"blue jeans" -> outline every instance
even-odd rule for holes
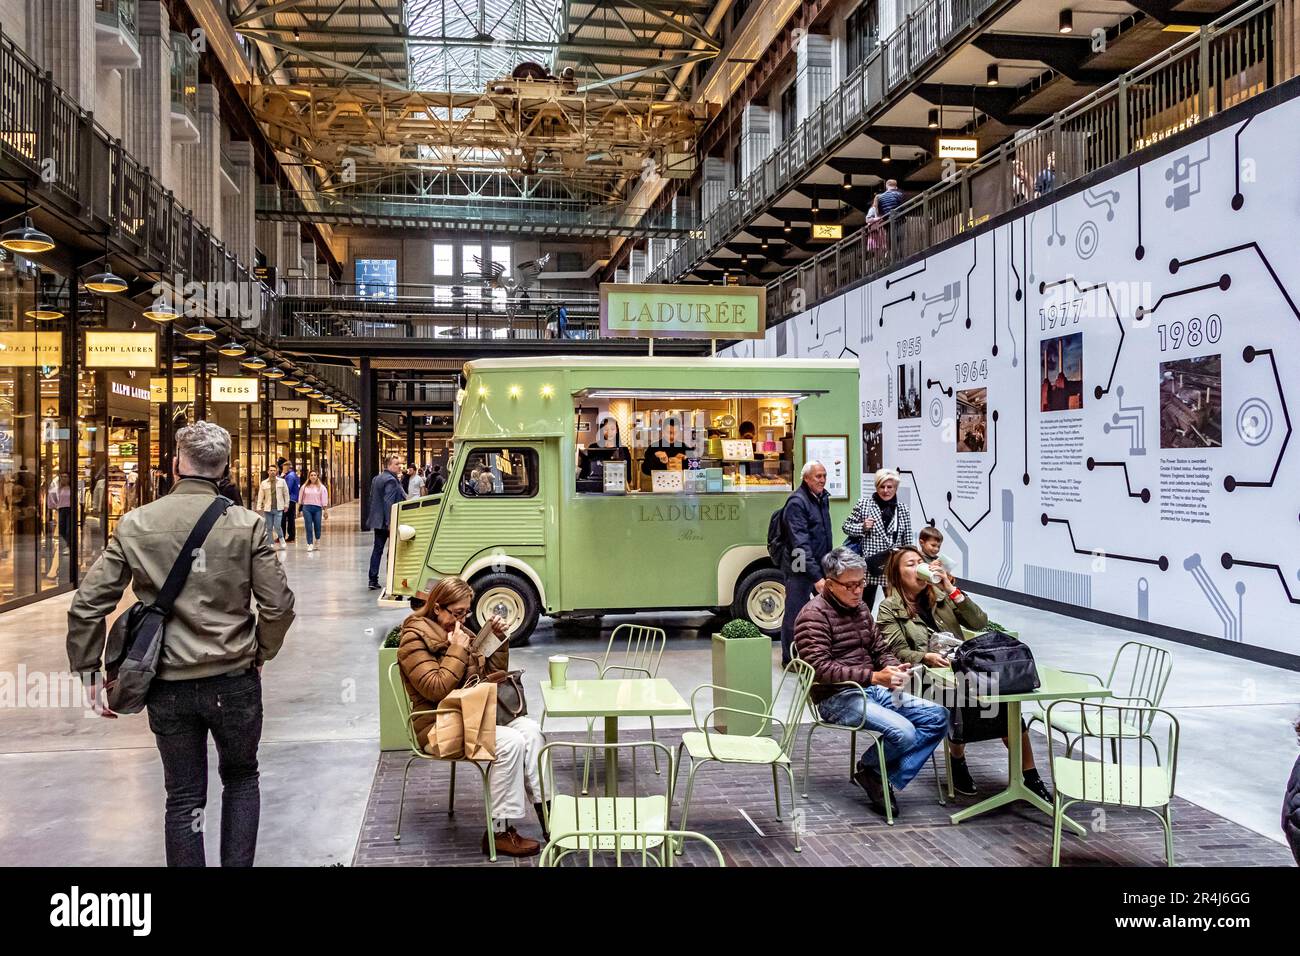
[[[865,727],[882,735],[890,783],[898,790],[904,789],[920,770],[948,731],[948,712],[945,707],[909,694],[892,692],[886,688],[873,685],[865,688]],[[818,709],[823,721],[854,727],[864,719],[864,699],[854,688],[847,688],[820,702]],[[859,769],[878,772],[874,753],[868,748],[859,759]]]
[[[307,540],[309,546],[322,536],[322,507],[318,505],[302,505],[301,508]]]
[[[282,517],[284,513],[278,510],[269,511],[263,512],[268,540],[273,543],[278,540],[283,540],[284,536],[282,528]]]
[[[164,829],[167,866],[205,866],[204,833],[208,783],[208,735],[212,736],[216,746],[219,774],[223,784],[220,826],[220,852],[221,866],[253,866],[260,816],[260,792],[257,754],[262,730],[263,713],[261,680],[256,671],[246,669],[238,673],[190,680],[167,681],[155,679],[151,684],[147,701],[148,720],[162,759],[166,795]]]

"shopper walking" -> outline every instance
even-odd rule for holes
[[[379,574],[380,564],[389,535],[390,518],[392,506],[405,498],[398,475],[401,470],[400,459],[396,454],[386,457],[384,469],[372,480],[369,492],[365,528],[373,532],[374,538],[369,568],[369,589],[380,589]]]
[[[410,475],[406,491],[407,498],[416,498],[424,495],[425,491],[425,479],[422,473],[412,464],[410,471]]]
[[[296,519],[301,481],[294,462],[288,462],[285,466],[285,472],[283,476],[288,489],[289,497],[288,505],[285,511],[284,522],[285,540],[291,543],[295,541],[296,531]]]
[[[284,549],[284,533],[282,527],[283,516],[287,508],[289,499],[287,482],[279,474],[279,470],[275,465],[267,468],[267,477],[261,482],[256,503],[256,510],[262,513],[268,538],[274,548]]]
[[[308,551],[319,551],[319,542],[322,536],[322,522],[326,516],[325,509],[329,507],[328,490],[316,470],[311,470],[300,490],[300,503],[308,546]]]
[[[216,520],[203,544],[204,565],[195,564],[173,605],[154,681],[146,701],[149,723],[162,759],[166,795],[164,833],[168,866],[203,866],[209,733],[215,741],[222,784],[220,860],[223,866],[252,866],[261,811],[257,754],[262,728],[261,666],[275,657],[294,618],[294,598],[282,568],[269,545],[261,516],[231,505]],[[70,668],[80,674],[90,693],[94,711],[104,717],[114,717],[101,698],[104,680],[100,670],[106,642],[105,619],[117,606],[128,583],[144,604],[155,602],[192,529],[216,498],[218,482],[229,459],[230,433],[215,424],[199,421],[176,432],[175,487],[166,497],[123,514],[105,550],[84,578],[69,609],[67,643]]]

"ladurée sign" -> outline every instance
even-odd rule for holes
[[[761,286],[740,286],[716,287],[697,285],[676,285],[605,283],[601,285],[601,333],[607,336],[670,338],[762,338],[765,333],[765,288]]]
[[[86,368],[155,368],[157,361],[157,333],[151,332],[87,330],[85,334]]]

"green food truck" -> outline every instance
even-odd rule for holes
[[[860,493],[859,370],[855,360],[582,357],[480,359],[464,365],[465,386],[457,394],[453,452],[444,491],[394,505],[387,578],[381,604],[395,607],[444,576],[459,575],[475,588],[471,627],[495,613],[505,619],[515,645],[526,643],[542,613],[554,617],[691,609],[718,610],[749,619],[768,635],[778,635],[785,603],[782,579],[765,549],[769,518],[798,483],[804,462],[815,457],[826,465],[836,531]]]

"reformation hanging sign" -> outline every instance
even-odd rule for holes
[[[85,334],[86,342],[86,356],[85,367],[90,368],[154,368],[157,364],[157,334],[153,332],[110,331],[104,330],[87,330]]]
[[[678,285],[603,283],[601,287],[601,332],[602,336],[670,338],[762,338],[765,333],[765,288],[761,286],[716,287],[699,285]]]
[[[211,381],[211,401],[216,402],[239,403],[257,403],[259,399],[258,378],[254,377],[213,377]]]

